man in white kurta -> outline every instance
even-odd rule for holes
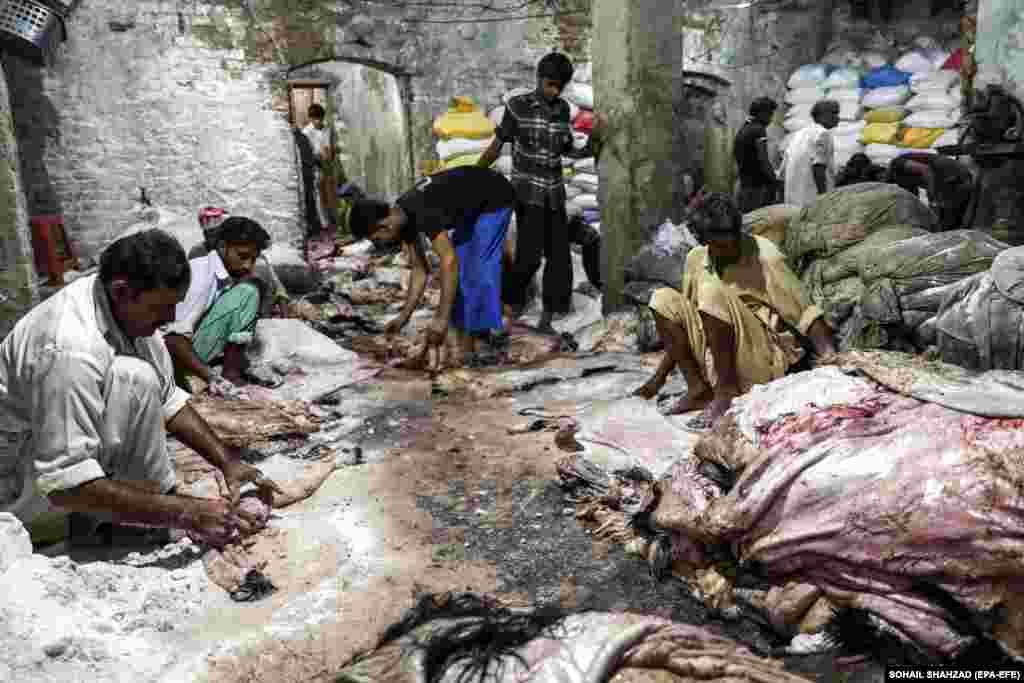
[[[823,100],[815,103],[811,113],[814,123],[796,132],[785,151],[779,173],[784,182],[785,204],[808,207],[814,204],[818,196],[834,189],[836,173],[832,130],[839,122],[839,104],[832,100]]]
[[[175,385],[171,360],[158,328],[174,317],[174,307],[190,279],[184,251],[175,238],[159,230],[148,230],[116,240],[102,255],[100,273],[76,280],[30,311],[0,343],[0,484],[0,526],[15,518],[26,525],[47,511],[85,512],[92,520],[190,530],[213,542],[222,542],[250,524],[226,502],[174,496],[175,473],[168,455],[165,428],[223,472],[235,502],[241,483],[261,479],[258,470],[240,461],[216,436],[188,403],[190,395]]]

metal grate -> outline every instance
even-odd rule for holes
[[[0,30],[14,35],[30,42],[40,48],[44,47],[47,35],[57,20],[55,12],[46,6],[30,0],[7,0],[0,3]]]
[[[52,58],[54,49],[66,36],[64,32],[63,19],[56,11],[34,0],[0,0],[0,50],[12,53],[30,60],[38,64],[45,64]]]

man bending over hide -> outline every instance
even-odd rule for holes
[[[822,311],[807,301],[798,279],[785,263],[784,256],[770,240],[742,233],[742,216],[730,196],[714,192],[696,203],[694,218],[705,246],[694,248],[688,253],[681,292],[665,287],[653,292],[649,304],[666,351],[656,374],[634,394],[647,399],[654,397],[677,366],[684,372],[688,392],[668,413],[679,414],[706,406],[703,413],[686,425],[692,429],[707,429],[728,410],[734,398],[755,386],[781,377],[804,356],[801,338],[809,338],[816,353],[824,356],[835,352],[831,331],[822,318]]]
[[[386,334],[395,334],[405,326],[423,298],[430,268],[419,236],[428,236],[441,264],[441,301],[427,332],[427,343],[419,356],[408,360],[411,367],[424,367],[430,348],[442,349],[450,323],[459,333],[463,353],[476,351],[477,336],[503,329],[501,296],[502,262],[506,235],[517,196],[512,184],[496,171],[468,165],[421,178],[414,188],[398,199],[394,206],[375,200],[355,201],[350,214],[350,228],[354,237],[381,243],[401,241],[408,261],[412,264],[412,277],[406,303],[400,315],[386,326]]]
[[[233,216],[226,219],[218,229],[215,246],[208,254],[190,261],[191,281],[186,298],[176,306],[175,322],[165,330],[165,340],[173,360],[178,384],[185,387],[188,376],[196,376],[209,384],[211,392],[232,394],[232,385],[241,384],[246,362],[245,347],[251,342],[259,314],[264,285],[252,275],[255,261],[270,243],[270,237],[259,224],[248,218]]]
[[[256,521],[234,505],[245,481],[278,488],[224,445],[189,403],[189,395],[175,386],[171,359],[157,329],[174,318],[175,306],[189,287],[190,273],[184,250],[172,236],[160,230],[147,230],[117,240],[102,253],[99,273],[76,280],[26,314],[0,344],[0,421],[17,430],[0,441],[0,512],[9,513],[27,525],[53,511],[71,511],[71,541],[93,540],[101,524],[134,524],[191,530],[210,542],[225,543],[238,531],[249,532]],[[175,495],[175,472],[168,455],[165,429],[223,472],[232,500],[211,500]]]

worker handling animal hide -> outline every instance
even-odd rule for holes
[[[257,257],[268,247],[271,238],[260,225],[248,218],[233,216],[224,221],[218,230],[214,250],[189,262],[191,276],[187,296],[176,308],[174,323],[165,329],[165,340],[173,360],[178,384],[187,388],[188,376],[195,376],[209,385],[211,392],[224,395],[231,394],[236,386],[242,384],[246,361],[245,348],[252,340],[266,286],[252,275]]]
[[[11,513],[27,526],[48,512],[72,512],[69,531],[72,542],[93,540],[104,523],[111,538],[121,525],[184,529],[217,546],[252,531],[258,522],[237,505],[241,486],[248,481],[270,490],[278,488],[221,441],[189,403],[189,394],[174,385],[172,362],[158,328],[174,319],[176,305],[187,291],[191,275],[183,248],[171,235],[159,230],[148,230],[118,239],[101,254],[99,274],[81,277],[52,296],[22,318],[0,345],[0,415],[8,429],[17,428],[0,445],[0,512]],[[168,453],[165,429],[221,471],[229,489],[229,500],[204,500],[176,494],[176,478]]]
[[[441,350],[447,338],[449,322],[458,332],[463,353],[477,351],[479,336],[503,328],[501,297],[504,244],[516,199],[513,185],[496,171],[471,166],[457,168],[423,178],[392,207],[381,201],[363,200],[354,203],[350,216],[350,229],[356,238],[368,238],[377,243],[401,241],[413,270],[406,304],[399,316],[387,324],[385,333],[397,334],[408,322],[424,295],[429,269],[420,235],[428,236],[441,265],[441,299],[428,330],[422,353],[407,360],[414,367],[425,366],[430,348]]]
[[[687,423],[688,429],[705,430],[730,407],[732,400],[752,387],[781,377],[806,354],[805,344],[824,357],[835,353],[831,331],[822,318],[822,311],[808,302],[799,281],[786,264],[784,256],[770,240],[742,233],[742,216],[730,196],[713,192],[694,206],[694,214],[704,246],[690,250],[680,291],[664,287],[653,292],[649,304],[667,351],[654,376],[634,394],[648,399],[655,396],[677,366],[684,372],[688,393],[670,409],[670,414],[680,414],[707,406],[701,415]]]
[[[916,195],[921,188],[927,192],[929,204],[938,217],[943,230],[955,230],[965,227],[965,215],[974,190],[974,178],[969,168],[955,159],[939,154],[909,153],[896,158],[890,163],[889,170],[890,181]]]

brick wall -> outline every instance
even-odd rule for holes
[[[286,117],[269,109],[269,68],[242,67],[240,51],[209,49],[189,29],[190,23],[215,10],[209,6],[171,2],[96,0],[78,7],[68,24],[69,37],[52,69],[41,69],[15,61],[9,75],[31,213],[62,212],[79,251],[91,255],[126,227],[126,215],[143,186],[152,201],[173,210],[192,213],[202,204],[223,205],[261,221],[276,239],[288,237],[296,231],[297,177]]]
[[[376,9],[374,15],[330,14],[342,5],[316,0],[301,3],[302,15],[295,14],[297,3],[278,0],[236,1],[94,0],[80,4],[68,22],[68,37],[51,68],[39,69],[12,58],[8,74],[30,213],[62,213],[79,254],[93,255],[129,224],[128,214],[142,186],[153,203],[189,215],[203,204],[221,205],[259,220],[279,240],[302,234],[295,157],[288,121],[285,78],[304,75],[286,68],[330,54],[357,63],[376,65],[408,78],[405,93],[414,161],[431,156],[431,121],[454,95],[473,95],[486,107],[496,106],[507,89],[532,84],[536,59],[566,39],[577,56],[589,49],[585,20],[570,25],[546,19],[457,24],[420,23],[427,17],[421,11]]]

